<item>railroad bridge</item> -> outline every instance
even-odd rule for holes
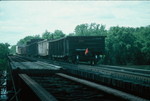
[[[79,65],[62,62],[48,60],[40,59],[40,60],[22,57],[20,56],[9,56],[9,81],[8,90],[12,91],[12,93],[9,93],[9,101],[31,101],[29,100],[38,101],[71,101],[75,100],[84,101],[102,101],[106,100],[113,101],[150,101],[150,71],[136,69],[132,69],[120,67],[103,65],[97,66],[93,66],[81,64]]]

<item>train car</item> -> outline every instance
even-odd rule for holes
[[[16,48],[16,54],[21,55],[25,55],[26,53],[26,47],[23,45],[17,45]]]
[[[76,63],[80,61],[87,61],[85,62],[90,61],[92,65],[93,64],[96,64],[99,60],[100,59],[99,56],[104,54],[105,48],[105,36],[68,36],[60,39],[49,41],[49,57],[53,59],[58,58],[62,58],[66,60],[71,61],[74,63]]]
[[[49,49],[49,44],[47,40],[42,40],[44,41],[39,41],[38,44],[38,55],[42,57],[47,57],[49,53],[48,51]]]
[[[27,43],[26,48],[26,52],[28,56],[35,57],[39,56],[38,55],[38,43],[37,42],[44,40],[42,39],[32,39],[28,42]]]

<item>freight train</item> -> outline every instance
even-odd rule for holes
[[[94,65],[95,64],[99,61],[100,57],[100,55],[104,55],[105,49],[105,36],[67,36],[59,39],[49,40],[37,39],[33,39],[29,42],[27,42],[27,45],[23,47],[21,47],[17,46],[16,53],[22,55],[34,57],[47,57],[47,58],[56,60],[58,59],[62,59],[66,61],[72,62],[73,63],[77,63],[81,61],[89,62]]]

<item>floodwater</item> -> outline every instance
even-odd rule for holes
[[[0,101],[6,101],[8,97],[7,96],[7,87],[6,89],[7,81],[7,71],[0,71]]]

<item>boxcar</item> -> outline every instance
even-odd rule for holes
[[[49,56],[52,58],[64,58],[66,60],[73,61],[71,62],[85,61],[89,61],[93,64],[96,64],[99,59],[99,56],[104,54],[105,48],[105,36],[69,36],[59,39],[51,41],[49,41]]]
[[[38,55],[43,57],[47,57],[48,56],[49,44],[47,40],[42,41],[38,42]]]

